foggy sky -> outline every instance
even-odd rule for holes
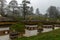
[[[39,8],[41,14],[42,13],[43,14],[47,12],[45,11],[49,8],[47,7],[53,6],[60,7],[60,0],[30,0],[31,2],[31,4],[30,5],[34,7],[34,11],[36,8]],[[22,0],[17,0],[20,5],[22,2]],[[7,0],[7,4],[8,3],[12,0]]]

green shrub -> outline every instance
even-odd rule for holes
[[[19,23],[12,25],[10,28],[10,30],[14,31],[12,30],[14,30],[18,32],[24,32],[25,26],[23,23]]]

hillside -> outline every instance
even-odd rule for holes
[[[39,35],[31,37],[27,37],[29,38],[25,37],[16,39],[14,40],[60,40],[60,29],[56,30],[54,30],[50,32],[44,33],[40,33]]]

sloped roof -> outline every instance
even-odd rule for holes
[[[0,16],[0,21],[15,21],[11,18],[9,18]]]

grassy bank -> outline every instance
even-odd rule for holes
[[[16,39],[14,40],[60,40],[60,29],[52,31],[51,32],[43,33],[42,33],[36,36],[30,37],[26,38],[28,37],[24,37]]]

